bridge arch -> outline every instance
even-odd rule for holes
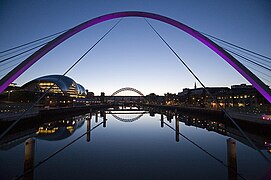
[[[125,91],[132,91],[140,95],[140,96],[144,96],[145,95],[138,90],[134,88],[128,87],[124,87],[126,88],[122,88],[114,92],[111,96],[114,96],[119,93]]]
[[[154,19],[168,24],[173,26],[187,33],[200,41],[211,49],[221,57],[229,64],[234,68],[246,79],[271,103],[271,91],[268,86],[264,83],[241,63],[221,47],[199,32],[184,24],[173,19],[160,15],[152,13],[135,11],[127,11],[125,12],[118,12],[104,15],[90,20],[78,25],[66,32],[57,37],[38,50],[21,63],[0,80],[0,93],[4,91],[7,86],[11,83],[30,67],[42,57],[54,48],[67,39],[79,32],[96,24],[109,20],[124,17],[142,17]]]

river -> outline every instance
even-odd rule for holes
[[[257,150],[253,149],[249,143],[236,128],[224,118],[202,116],[202,115],[183,114],[179,112],[164,111],[162,115],[156,112],[149,112],[149,110],[128,109],[115,111],[111,110],[93,112],[70,117],[54,117],[30,120],[19,125],[3,138],[0,142],[0,159],[1,179],[10,179],[24,175],[24,166],[33,167],[34,171],[27,173],[26,178],[43,179],[149,179],[221,179],[236,178],[259,179],[271,172],[270,165]],[[240,126],[266,158],[270,159],[271,136],[270,129],[266,127],[258,127],[254,125],[242,126]],[[228,168],[229,164],[232,168],[236,165],[237,173]],[[233,158],[232,164],[228,163],[229,158]],[[25,147],[29,152],[25,154]],[[233,161],[236,156],[236,162]]]

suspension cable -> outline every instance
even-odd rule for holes
[[[243,54],[246,54],[248,56],[253,57],[250,59],[254,58],[258,59],[258,61],[256,62],[262,61],[267,62],[265,63],[271,64],[271,61],[267,59],[260,57],[254,54],[251,54],[245,51],[239,49],[228,44],[218,41],[214,39],[213,38],[214,42],[215,42],[220,45],[220,46],[224,48],[225,47],[227,47],[234,50],[239,52]],[[257,61],[255,59],[253,60]]]
[[[240,127],[230,115],[218,102],[205,86],[202,82],[188,66],[180,57],[173,49],[164,39],[154,28],[149,22],[146,18],[144,18],[147,23],[151,28],[159,37],[166,45],[172,52],[180,61],[187,69],[193,76],[201,85],[207,93],[218,106],[221,110],[231,121],[238,129],[241,133],[248,141],[252,146],[253,148],[257,150],[268,163],[271,164],[271,162],[256,146],[244,132]]]
[[[269,66],[268,65],[264,65],[266,64],[262,65],[260,64],[251,60],[250,59],[245,57],[240,54],[230,50],[226,48],[224,48],[225,50],[241,58],[254,64],[269,71],[271,71],[271,69],[265,66]]]
[[[10,51],[12,51],[12,50],[20,48],[36,42],[49,38],[65,32],[69,30],[68,28],[67,30],[65,30],[58,32],[54,34],[49,35],[45,37],[32,41],[18,46],[5,50],[1,51],[0,54]]]
[[[270,78],[271,78],[271,76],[254,68],[248,65],[246,65],[248,68],[253,70],[266,76]],[[258,77],[260,77],[266,81],[270,83],[271,83],[271,81],[266,79],[261,76]]]
[[[4,76],[5,75],[7,74],[2,72],[4,72],[4,71],[18,65],[20,62],[21,64],[22,59],[30,55],[31,54],[33,53],[31,52],[28,53],[20,57],[15,58],[7,62],[1,64],[0,68],[0,72],[2,73],[0,76],[0,78]],[[9,64],[13,62],[14,62],[17,61],[21,61],[15,64],[11,65],[8,65],[10,66],[4,68],[4,66]]]
[[[216,157],[205,149],[195,142],[188,138],[188,137],[181,133],[176,131],[176,129],[175,129],[167,123],[163,121],[159,120],[163,123],[168,127],[179,134],[180,135],[184,138],[189,142],[195,146],[208,155],[212,158],[214,159],[225,167],[229,168],[235,171],[233,172],[238,175],[241,178],[245,180],[247,179],[244,177],[239,173],[237,172],[239,171],[236,171],[230,166],[225,163],[224,162],[224,161]]]
[[[53,36],[52,38],[45,40],[35,43],[34,43],[30,45],[28,45],[19,49],[17,49],[11,52],[8,52],[4,54],[0,55],[0,58],[3,58],[10,55],[11,56],[13,54],[17,54],[15,53],[19,54],[17,53],[24,51],[22,50],[30,49],[30,48],[41,44],[50,42],[54,37]]]
[[[258,57],[256,57],[252,55],[245,53],[241,51],[236,48],[233,48],[229,46],[225,45],[222,45],[218,44],[224,49],[228,49],[245,57],[249,59],[265,66],[268,66],[270,69],[271,65],[271,61],[269,61],[261,62],[264,60]]]
[[[230,45],[243,50],[250,53],[254,54],[267,59],[271,60],[271,58],[260,54],[244,48],[236,45],[234,44],[221,39],[208,34],[203,32],[199,32],[201,33],[202,33],[202,34],[217,40],[219,41]]]
[[[2,69],[0,69],[0,72],[4,71],[18,65],[19,64],[21,63],[19,62],[18,62],[14,64],[9,66]]]
[[[0,63],[2,63],[13,58],[26,53],[30,51],[40,47],[47,44],[47,42],[42,44],[41,44],[27,50],[19,53],[10,57],[6,58],[2,60],[0,60]]]
[[[264,75],[269,78],[271,78],[271,75],[265,73],[250,66],[245,63],[248,63],[253,64],[253,63],[245,61],[245,60],[240,59],[240,61],[244,62],[244,64],[242,65],[244,65],[253,72],[253,71],[257,71],[253,73],[257,74],[255,73],[257,72],[261,74]],[[271,81],[267,79],[260,75],[256,75],[259,77],[261,78],[259,79],[262,79],[270,83],[271,83]]]
[[[17,124],[27,112],[29,112],[42,98],[52,89],[54,85],[60,81],[67,73],[83,59],[98,43],[103,39],[119,24],[122,19],[122,17],[117,23],[106,32],[99,40],[84,53],[71,67],[62,74],[60,78],[56,79],[58,80],[44,92],[27,110],[23,112],[21,116],[15,121],[0,135],[0,139],[1,139]]]
[[[53,157],[64,150],[68,147],[72,145],[72,144],[76,142],[83,137],[88,133],[89,133],[98,127],[105,122],[101,122],[95,126],[89,130],[88,130],[84,133],[70,142],[53,153],[47,156],[47,157],[40,161],[30,169],[29,169],[25,172],[19,176],[15,178],[17,180],[22,178],[27,174],[31,173],[32,172],[41,165],[46,162]]]
[[[4,62],[0,65],[3,66],[4,66],[11,63],[12,62],[20,60],[22,60],[22,58],[26,58],[24,57],[28,56],[32,54],[31,52],[28,53],[20,57],[15,58],[11,60],[9,60],[9,61],[4,63]]]

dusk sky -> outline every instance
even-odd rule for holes
[[[25,1],[3,0],[0,3],[0,20],[1,24],[0,37],[0,51],[8,49],[73,27],[83,22],[105,14],[122,11],[142,11],[154,13],[169,17],[185,24],[197,30],[214,36],[264,55],[271,57],[271,0],[238,0],[218,1],[214,0],[204,1],[195,0],[179,1],[162,0],[144,1],[111,0],[93,1],[87,0],[83,1],[23,0]],[[193,88],[196,81],[146,23],[143,18],[124,18],[116,28],[103,40],[67,75],[97,95],[104,91],[107,96],[120,88],[127,87],[135,88],[146,95],[153,92],[160,95],[168,92],[178,93],[184,88]],[[197,40],[172,26],[153,20],[148,20],[199,77],[205,85],[210,87],[219,86],[228,87],[233,84],[248,83],[240,74],[210,49]],[[79,33],[58,46],[50,52],[18,78],[15,82],[20,85],[38,77],[51,74],[63,74],[76,60],[118,21],[115,19],[98,24]],[[6,73],[12,69],[1,70],[1,75]],[[270,82],[263,81],[270,86]]]

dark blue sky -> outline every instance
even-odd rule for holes
[[[234,0],[224,1],[217,1],[213,0],[207,1],[163,1],[159,0],[153,1],[127,1],[122,0],[114,1],[105,0],[101,1],[47,1],[43,0],[37,1],[11,1],[0,1],[0,20],[1,24],[0,37],[1,41],[0,46],[1,51],[75,26],[83,22],[104,14],[121,11],[143,11],[157,13],[177,20],[199,31],[204,32],[265,55],[271,56],[271,37],[271,5],[270,1],[254,1],[250,0],[238,1]],[[136,88],[146,94],[153,92],[159,94],[169,92],[176,93],[187,87],[192,88],[195,80],[153,32],[142,18],[125,18],[102,42],[98,44],[82,62],[71,71],[68,75],[91,91],[98,95],[102,90],[107,94],[111,94],[116,90],[127,86]],[[232,84],[249,83],[240,75],[221,58],[199,42],[193,38],[175,28],[160,22],[149,20],[153,25],[186,62],[207,86],[228,86]],[[74,62],[110,28],[115,24],[116,20],[112,20],[97,25],[79,33],[50,52],[15,81],[20,85],[37,77],[50,74],[61,74]]]

